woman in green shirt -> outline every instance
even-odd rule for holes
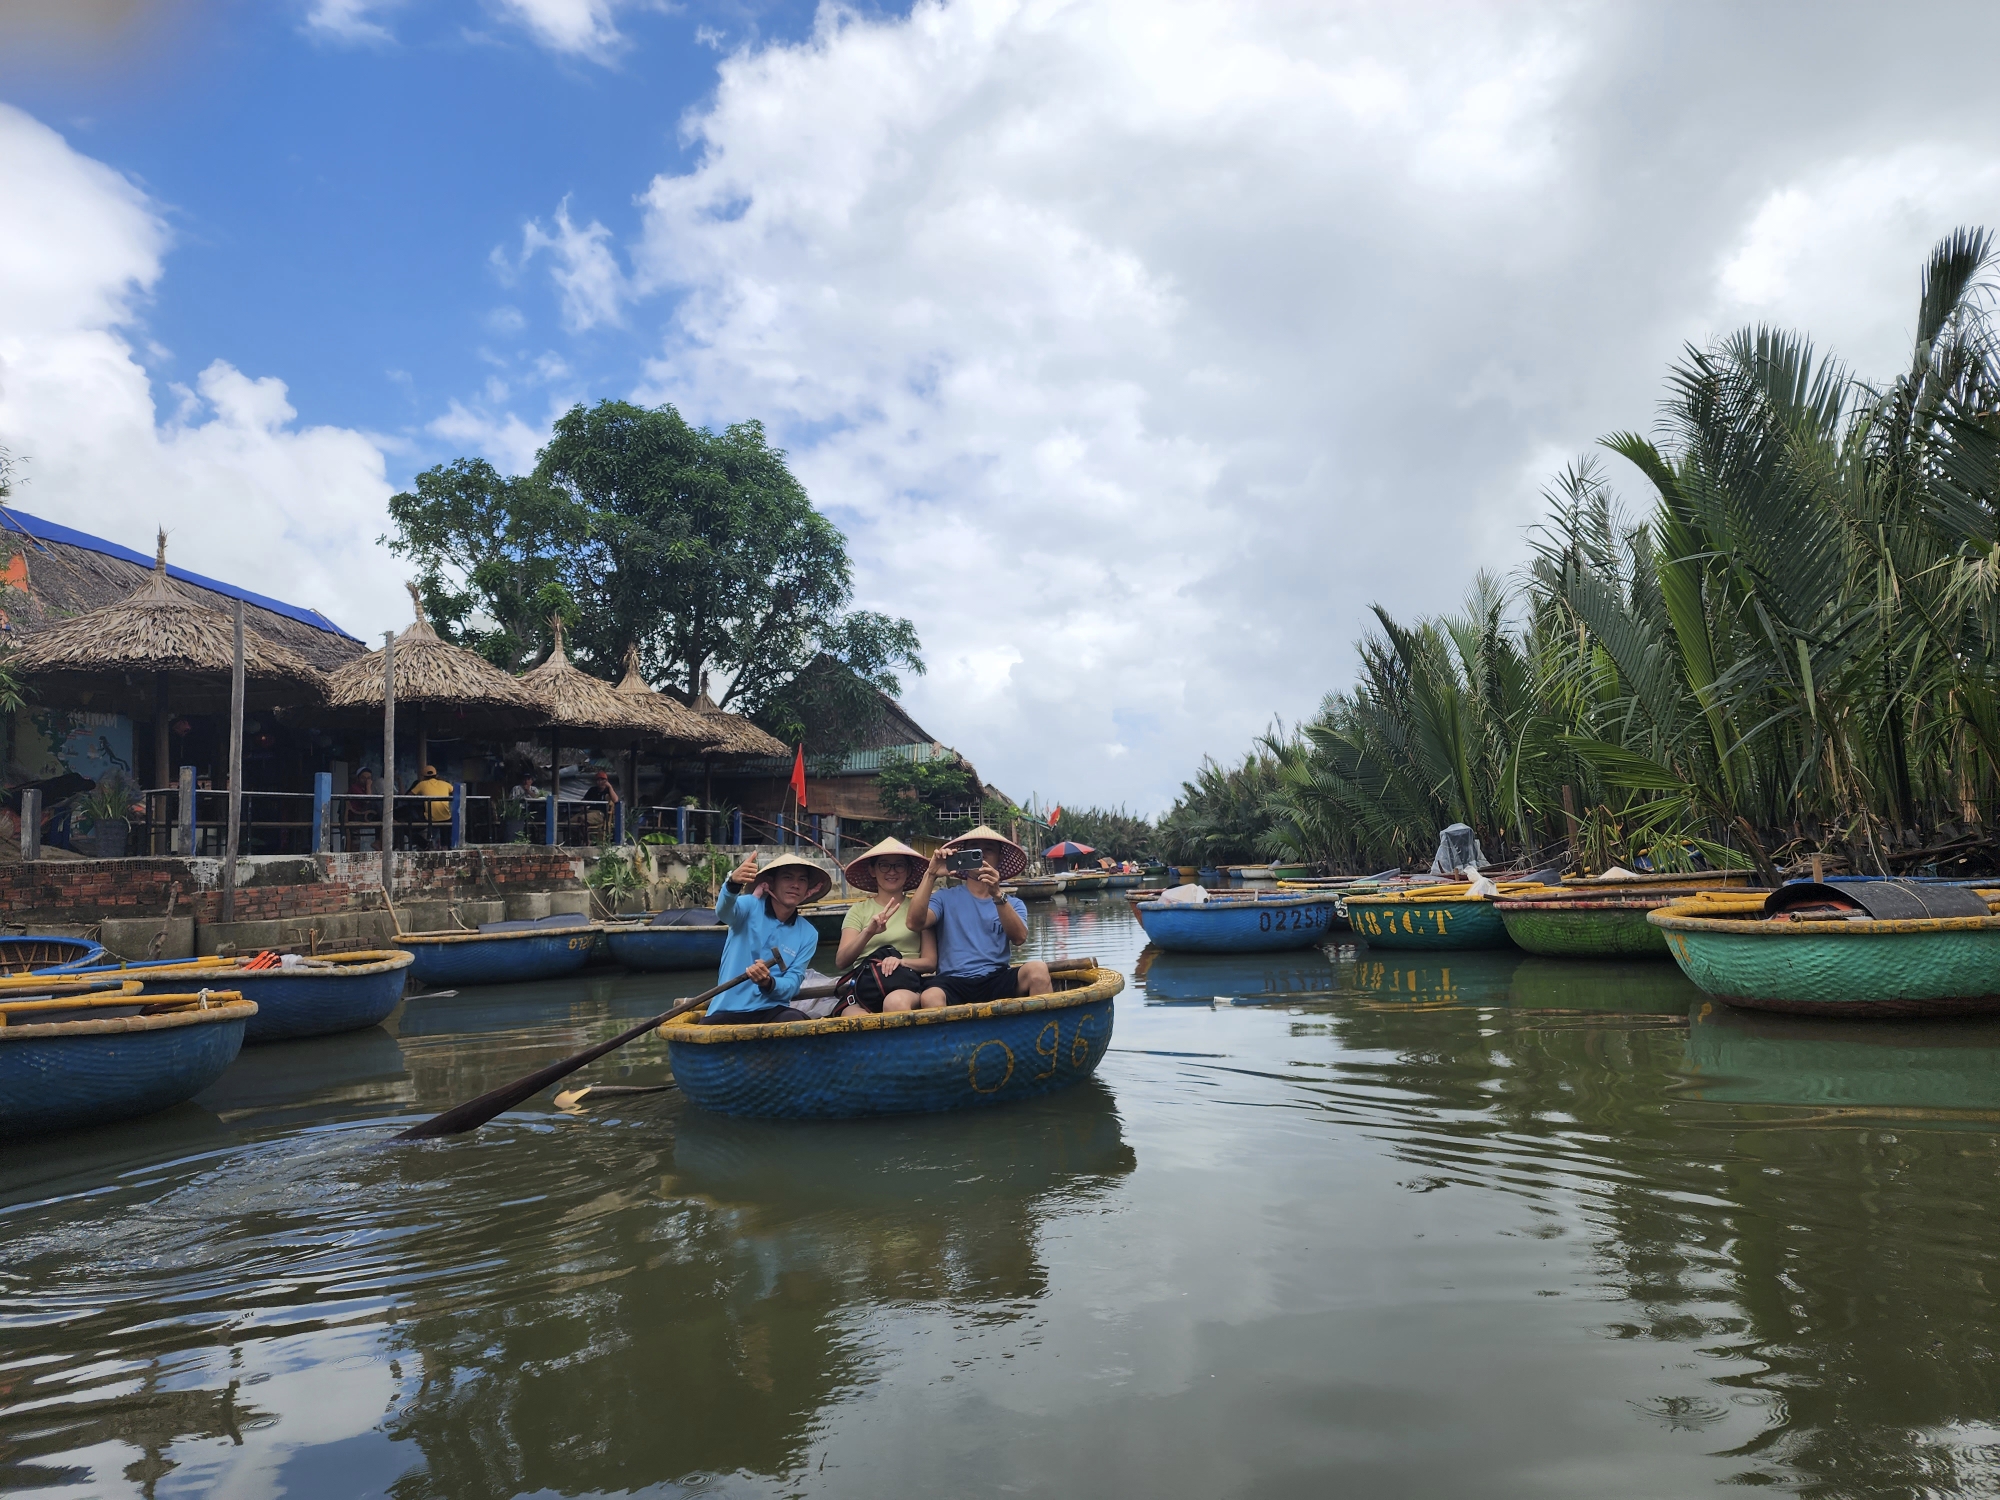
[[[913,932],[907,924],[909,889],[928,864],[922,855],[892,836],[875,845],[845,868],[849,885],[869,894],[870,899],[857,900],[844,918],[835,965],[843,972],[865,958],[871,961],[883,993],[881,1009],[887,1013],[914,1009],[922,988],[920,977],[936,970],[936,931]]]

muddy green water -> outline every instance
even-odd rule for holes
[[[1140,934],[1118,899],[1032,908],[1037,953],[1101,956],[1133,974],[1099,1078],[1059,1098],[987,1113],[805,1127],[703,1117],[670,1092],[565,1117],[543,1100],[459,1142],[387,1148],[392,1129],[642,1017],[700,982],[618,976],[407,1003],[385,1030],[251,1051],[198,1103],[134,1126],[5,1151],[0,1163],[0,1490],[76,1495],[1400,1496],[1683,1496],[1721,1485],[1768,1485],[1821,1497],[1993,1493],[2000,1484],[2000,1319],[1994,1299],[2000,1028],[1755,1020],[1706,1007],[1669,964],[1574,965],[1494,953],[1429,963],[1347,947],[1256,961],[1142,955]],[[663,1079],[662,1048],[641,1043],[598,1079]]]

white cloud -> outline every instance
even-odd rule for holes
[[[566,197],[555,211],[553,231],[545,230],[539,220],[529,222],[523,229],[522,266],[546,249],[555,261],[550,273],[560,292],[564,326],[575,333],[603,325],[617,326],[622,320],[621,307],[628,294],[626,278],[609,246],[610,230],[597,220],[580,228],[570,220]]]
[[[1805,328],[1859,371],[1878,377],[1888,377],[1907,361],[1916,303],[1916,275],[1922,256],[1950,229],[1962,224],[2000,225],[2000,158],[1953,141],[1880,149],[1814,166],[1768,193],[1719,259],[1717,321],[1726,326],[1749,320]],[[1857,285],[1893,289],[1893,295],[1854,295]]]
[[[427,424],[427,432],[488,459],[505,474],[522,474],[533,468],[538,451],[546,439],[546,428],[538,433],[510,411],[496,417],[487,411],[471,409],[454,399],[445,414]]]
[[[605,63],[627,45],[627,39],[616,27],[614,17],[618,0],[498,0],[499,7],[508,18],[526,29],[539,44],[550,51]]]
[[[381,44],[393,40],[392,33],[374,16],[397,8],[402,0],[312,0],[305,21],[310,33],[347,43]]]
[[[157,212],[137,189],[106,167],[73,151],[59,135],[17,110],[0,105],[0,178],[13,186],[14,209],[0,220],[0,441],[23,460],[28,481],[13,497],[19,508],[148,551],[155,525],[167,526],[176,562],[323,611],[359,635],[402,619],[395,572],[375,546],[389,492],[380,445],[351,429],[298,425],[281,379],[250,377],[219,358],[206,365],[191,388],[174,388],[175,410],[162,418],[132,344],[141,298],[159,280],[169,235]]]
[[[1735,16],[1730,47],[1618,6],[1215,5],[1186,0],[919,0],[907,16],[868,18],[824,4],[811,38],[724,58],[713,104],[684,124],[699,164],[651,182],[631,275],[604,305],[672,298],[672,328],[639,393],[709,421],[764,417],[816,497],[850,532],[866,603],[917,619],[933,668],[908,694],[914,713],[1009,791],[1160,806],[1203,751],[1237,754],[1275,713],[1294,719],[1353,676],[1349,646],[1377,599],[1403,614],[1454,607],[1476,568],[1518,563],[1551,455],[1573,455],[1610,429],[1649,424],[1667,360],[1763,307],[1814,327],[1831,308],[1865,303],[1889,331],[1907,327],[1919,257],[1961,217],[2000,222],[1990,124],[1923,125],[1897,104],[1928,75],[1923,46],[1844,41],[1838,8],[1809,42],[1777,17]]]

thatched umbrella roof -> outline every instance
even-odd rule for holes
[[[540,708],[546,721],[557,726],[593,731],[648,734],[656,733],[656,719],[629,695],[620,694],[612,685],[577,668],[567,657],[560,617],[551,619],[554,641],[549,657],[518,680]]]
[[[628,645],[625,660],[625,675],[613,690],[630,700],[632,707],[656,720],[655,737],[692,749],[712,747],[721,736],[718,730],[702,717],[671,698],[654,690],[644,679],[640,669],[637,645]]]
[[[692,709],[700,714],[719,739],[706,753],[738,756],[790,756],[793,748],[744,717],[719,708],[704,687]]]
[[[157,673],[173,677],[175,711],[213,712],[228,707],[234,652],[232,616],[192,600],[167,577],[165,532],[159,532],[154,568],[142,585],[123,600],[39,629],[13,655],[9,665],[47,698],[72,700],[91,708],[117,708],[144,716],[154,711]],[[245,627],[246,696],[253,706],[321,701],[327,693],[326,678],[300,655]]]
[[[397,709],[426,710],[441,727],[444,720],[463,721],[469,732],[489,728],[527,728],[547,722],[541,706],[520,681],[472,651],[442,640],[427,622],[416,586],[409,584],[415,614],[414,623],[396,638],[394,663]],[[334,709],[367,711],[380,715],[384,705],[383,651],[379,649],[348,663],[330,675],[330,704]]]

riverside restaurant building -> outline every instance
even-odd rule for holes
[[[243,855],[299,855],[370,851],[379,848],[384,734],[383,655],[317,609],[273,598],[168,562],[163,535],[153,555],[0,505],[0,635],[27,701],[5,718],[5,793],[0,818],[0,859],[22,857],[24,792],[40,810],[26,852],[54,858],[221,854],[228,798],[233,614],[240,601],[244,617],[246,689],[242,747]],[[437,637],[420,612],[397,638],[394,780],[397,849],[516,843],[585,845],[656,830],[679,841],[738,846],[810,838],[838,850],[841,824],[882,818],[872,781],[887,758],[925,760],[949,752],[888,699],[867,747],[815,765],[804,821],[788,803],[792,748],[702,694],[690,705],[651,689],[629,654],[618,684],[583,673],[558,649],[518,678]],[[428,763],[452,789],[446,817],[441,800],[407,795]],[[615,816],[588,799],[601,769],[622,792]],[[545,794],[559,778],[560,795],[526,803],[515,794],[527,772]]]

